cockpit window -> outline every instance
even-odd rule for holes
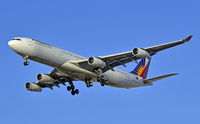
[[[17,38],[12,39],[15,40],[21,41],[21,39]]]

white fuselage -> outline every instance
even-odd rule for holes
[[[83,60],[87,58],[58,48],[52,46],[44,43],[42,42],[27,38],[22,38],[20,37],[21,40],[12,40],[8,42],[9,46],[17,53],[23,57],[29,56],[28,57],[28,59],[47,65],[52,67],[60,71],[64,75],[69,76],[76,80],[79,80],[84,81],[86,77],[88,75],[92,77],[92,81],[96,82],[97,80],[97,76],[99,76],[95,73],[82,68],[75,64],[73,63],[79,60]],[[114,68],[114,70],[109,70],[107,71],[103,74],[107,79],[109,83],[109,86],[117,87],[122,88],[131,88],[145,86],[143,82],[143,78],[137,76],[131,73],[127,72]]]

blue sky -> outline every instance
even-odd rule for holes
[[[47,124],[78,123],[94,123],[98,124],[107,123],[112,123],[119,124],[123,123],[160,124],[179,123],[186,124],[190,123],[199,124],[200,107],[199,72],[199,31],[200,25],[199,8],[200,2],[197,0],[169,0],[165,1],[155,0],[142,0],[138,1],[130,0],[78,0],[74,1],[62,0],[16,0],[1,1],[0,13],[1,17],[0,22],[0,41],[1,63],[0,110],[0,123],[5,124],[17,123],[24,124],[49,123]],[[180,75],[156,82],[153,87],[145,87],[127,90],[109,87],[102,87],[96,82],[92,88],[86,88],[85,83],[81,82],[75,82],[76,87],[80,90],[80,94],[75,96],[71,96],[64,86],[54,90],[46,89],[41,93],[36,93],[28,92],[24,86],[27,81],[36,81],[36,75],[39,73],[46,73],[51,72],[52,68],[31,61],[29,67],[24,67],[22,58],[16,54],[8,47],[7,42],[14,37],[19,36],[33,38],[87,57],[107,55],[131,50],[136,47],[147,47],[185,38],[190,34],[194,35],[193,39],[188,43],[159,53],[153,57],[150,67],[148,77],[152,77],[177,71]],[[127,68],[119,67],[119,68],[130,72],[137,64],[130,63]]]

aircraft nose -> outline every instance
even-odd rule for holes
[[[9,47],[11,47],[11,49],[14,43],[14,41],[12,40],[8,42]]]

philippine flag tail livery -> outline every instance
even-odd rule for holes
[[[142,78],[145,79],[147,78],[147,75],[150,63],[151,59],[152,58],[142,58],[141,60],[135,68],[131,73],[132,73],[140,77],[144,77]]]

